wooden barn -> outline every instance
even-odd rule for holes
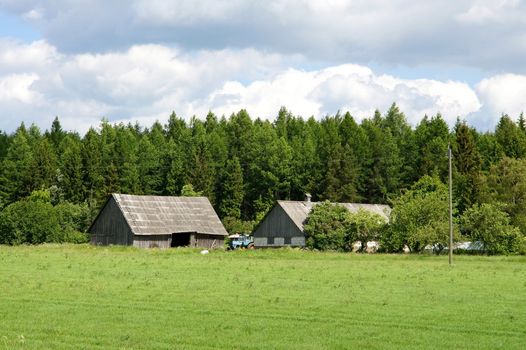
[[[309,196],[306,201],[277,201],[276,205],[272,208],[255,229],[253,233],[255,247],[277,247],[288,246],[305,247],[305,237],[303,227],[308,215],[313,207],[320,202],[311,202]],[[338,203],[351,212],[356,212],[361,209],[371,211],[380,215],[388,221],[391,208],[386,205],[347,203]]]
[[[160,247],[165,248],[181,246],[186,246],[210,248],[222,246],[227,233],[207,197],[137,196],[139,195],[112,194],[88,230],[91,236],[91,243],[95,245],[131,245],[139,247]]]

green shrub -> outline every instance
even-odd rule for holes
[[[306,244],[308,248],[313,249],[323,250],[352,251],[352,244],[356,239],[356,230],[352,230],[351,223],[352,221],[350,212],[342,206],[325,201],[313,207],[307,218],[304,228],[306,239]]]
[[[364,251],[366,248],[366,242],[379,240],[387,224],[386,220],[379,214],[362,209],[357,212],[355,213],[350,213],[349,221],[351,234],[346,237],[349,239],[353,239],[361,241],[361,246],[360,251]],[[351,244],[354,242],[347,242],[347,244]]]
[[[497,254],[520,253],[524,248],[524,238],[518,228],[510,224],[510,217],[503,209],[503,205],[485,203],[480,205],[476,204],[472,207],[466,210],[462,216],[461,221],[463,232],[473,240],[482,242],[483,246],[483,252],[490,254]]]
[[[225,228],[229,234],[250,234],[254,228],[256,222],[252,221],[243,221],[243,220],[232,217],[225,217],[222,221]]]
[[[57,216],[51,203],[46,203],[39,200],[32,200],[29,198],[9,205],[5,208],[0,215],[0,243],[13,245],[20,244],[39,244],[52,241],[53,237],[60,235],[61,230]]]
[[[446,186],[437,178],[424,176],[407,191],[398,198],[393,201],[393,208],[390,219],[390,226],[382,239],[382,245],[387,251],[400,252],[406,244],[412,252],[422,252],[427,245],[435,245],[442,248],[448,245],[449,241],[449,214],[448,191]],[[455,224],[455,242],[460,238]],[[440,249],[436,252],[440,253]]]
[[[49,191],[43,190],[33,191],[29,197],[9,205],[0,214],[0,244],[18,245],[19,244],[39,244],[47,242],[58,243],[66,242],[75,243],[84,243],[88,241],[88,235],[81,232],[86,230],[89,224],[89,208],[86,204],[78,205],[66,202],[61,203],[55,206],[51,205],[51,198]]]

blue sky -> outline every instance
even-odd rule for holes
[[[31,42],[42,38],[38,31],[29,24],[19,17],[15,15],[13,15],[0,11],[0,37],[8,37],[15,38],[22,41],[27,42]]]
[[[165,121],[172,110],[185,118],[205,116],[208,111],[226,115],[245,107],[253,117],[273,119],[283,104],[296,115],[319,117],[348,109],[357,120],[370,117],[375,109],[385,110],[396,101],[414,126],[425,115],[440,113],[452,125],[458,116],[482,130],[492,129],[503,112],[515,118],[526,108],[526,6],[523,0],[462,0],[451,2],[396,0],[277,0],[258,2],[247,0],[164,0],[70,1],[0,0],[0,130],[12,131],[22,122],[48,128],[57,114],[66,128],[84,132],[105,117],[113,121],[138,121],[146,126],[156,120]]]

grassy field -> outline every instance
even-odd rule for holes
[[[67,245],[63,246],[13,247],[0,246],[0,348],[29,348],[194,349],[261,349],[330,349],[353,348],[378,349],[437,349],[524,349],[526,345],[526,257],[456,257],[452,268],[447,266],[447,257],[320,253],[291,250],[270,250],[227,252],[219,251],[204,255],[192,249],[158,250],[141,250],[115,247],[107,248]]]

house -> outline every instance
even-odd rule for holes
[[[305,236],[303,226],[312,208],[320,202],[310,202],[310,195],[305,201],[277,201],[276,204],[262,220],[253,232],[254,242],[254,247],[275,247],[290,246],[305,247]],[[351,212],[356,212],[361,209],[367,210],[378,214],[388,220],[391,209],[386,205],[350,203],[337,203]]]
[[[222,246],[227,233],[207,197],[138,196],[140,195],[112,194],[107,201],[89,229],[92,245],[132,245],[138,247],[160,247],[165,248],[181,246],[190,246],[210,248]]]

